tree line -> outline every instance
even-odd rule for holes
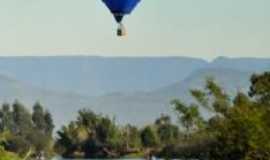
[[[58,154],[67,158],[97,158],[144,157],[149,155],[153,155],[163,158],[203,159],[212,160],[270,160],[270,72],[266,72],[261,74],[254,74],[250,79],[250,87],[247,92],[238,91],[235,96],[231,96],[211,78],[207,79],[203,89],[191,89],[190,93],[195,101],[188,105],[179,99],[172,100],[170,106],[174,109],[178,122],[173,122],[170,116],[164,114],[157,118],[153,123],[143,127],[139,127],[128,124],[124,126],[118,125],[115,121],[115,119],[108,116],[96,113],[88,109],[79,110],[77,118],[66,125],[56,132],[56,138],[52,137],[54,125],[51,114],[43,108],[41,104],[37,103],[33,106],[33,112],[31,113],[21,104],[17,100],[11,107],[7,104],[3,104],[0,113],[0,160],[3,154],[11,157],[22,158],[28,155],[30,157],[43,152],[49,156],[54,154]],[[211,117],[207,118],[203,117],[201,111],[202,108],[210,113]]]
[[[17,100],[11,105],[5,102],[2,106],[0,110],[0,160],[10,160],[7,158],[5,159],[3,155],[9,156],[13,157],[9,159],[17,159],[13,156],[24,158],[30,157],[34,157],[42,152],[46,153],[46,156],[49,157],[53,154],[53,148],[54,142],[52,137],[54,126],[52,117],[50,113],[44,109],[40,103],[36,103],[33,107],[33,111],[32,113],[22,104]]]

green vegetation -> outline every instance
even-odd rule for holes
[[[0,148],[0,160],[20,160],[20,158],[16,155],[13,153],[5,151],[1,146]]]
[[[3,147],[4,146],[0,146],[0,160],[20,160],[20,158],[14,153],[6,151]],[[5,141],[6,142],[7,137],[10,135],[8,132],[4,132],[0,134],[0,142],[2,145]]]
[[[34,105],[32,114],[19,102],[15,100],[11,108],[9,104],[4,104],[0,110],[0,132],[1,136],[0,143],[1,150],[0,157],[2,157],[1,153],[2,154],[8,156],[13,156],[13,154],[10,154],[4,151],[5,150],[9,152],[16,153],[20,157],[24,158],[37,155],[43,153],[48,157],[53,154],[52,146],[53,148],[53,141],[52,134],[54,126],[51,115],[48,111],[44,111],[43,107],[38,102]]]
[[[59,130],[53,146],[53,141],[52,136],[54,125],[50,113],[44,110],[40,103],[36,103],[33,108],[33,113],[31,113],[21,104],[17,100],[10,108],[9,104],[3,104],[0,113],[0,160],[6,160],[23,158],[27,155],[33,156],[42,152],[51,155],[54,151],[66,158],[109,158],[126,157],[130,158],[147,156],[151,154],[165,158],[171,158],[221,160],[269,160],[270,158],[270,88],[270,73],[265,73],[258,75],[251,76],[251,85],[248,94],[241,92],[236,93],[235,96],[230,96],[212,79],[208,79],[203,90],[193,89],[190,92],[194,99],[194,103],[186,104],[178,99],[173,100],[171,103],[178,121],[174,123],[168,115],[162,115],[153,123],[141,128],[132,125],[118,126],[113,118],[85,109],[79,111],[77,119],[64,126]],[[208,110],[212,116],[207,119],[203,118],[200,111],[204,108]]]
[[[178,157],[189,158],[194,158],[216,160],[266,160],[270,159],[270,123],[269,112],[270,92],[269,88],[270,84],[270,73],[265,73],[261,75],[253,75],[251,79],[250,97],[240,92],[232,99],[211,79],[207,80],[205,90],[191,90],[191,93],[196,101],[189,106],[187,106],[179,101],[174,101],[174,107],[177,113],[181,123],[186,129],[191,138],[183,141],[171,148],[171,152],[170,155],[174,155]],[[203,123],[198,113],[198,105],[207,109],[215,115]],[[193,128],[192,132],[189,128]]]
[[[64,157],[89,157],[93,158],[108,157],[117,157],[131,153],[136,153],[140,152],[141,141],[140,140],[140,133],[136,127],[129,125],[121,128],[116,125],[115,122],[108,117],[101,115],[96,114],[90,110],[81,110],[77,119],[77,121],[71,122],[68,126],[64,126],[58,133],[58,138],[56,144],[56,150],[60,152]]]
[[[64,126],[58,133],[58,137],[56,141],[55,149],[62,155],[65,157],[72,158],[76,157],[77,158],[112,158],[125,156],[126,157],[132,157],[140,155],[145,155],[144,151],[145,152],[156,150],[157,148],[161,149],[163,145],[167,145],[175,143],[178,138],[179,134],[178,127],[172,124],[171,123],[170,117],[162,115],[154,124],[147,126],[141,130],[134,126],[128,125],[122,127],[115,124],[114,120],[100,114],[96,114],[90,110],[85,109],[80,111],[76,121],[71,122],[68,126]]]
[[[62,148],[63,155],[67,157],[77,157],[78,154],[82,157],[116,157],[133,155],[130,157],[152,154],[166,158],[192,158],[216,160],[266,160],[270,159],[270,120],[269,116],[270,92],[270,73],[265,73],[261,75],[253,75],[251,78],[251,83],[249,95],[240,92],[234,97],[229,96],[213,79],[208,79],[203,90],[194,89],[190,91],[195,101],[188,105],[176,99],[171,102],[178,119],[178,124],[173,124],[169,116],[163,115],[153,123],[141,129],[129,126],[123,127],[117,126],[114,121],[107,117],[101,115],[97,115],[91,111],[84,110],[79,112],[78,120],[70,123],[69,127],[64,127],[58,134],[57,144],[58,148]],[[200,112],[200,108],[206,109],[214,115],[208,119],[203,119]]]

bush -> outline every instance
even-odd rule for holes
[[[0,145],[0,160],[20,160],[20,158],[16,155],[13,153],[5,151]]]

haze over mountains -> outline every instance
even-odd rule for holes
[[[179,80],[189,75],[193,71],[206,65],[205,61],[199,59],[183,58],[108,58],[96,57],[74,56],[69,57],[30,57],[0,58],[0,73],[16,79],[30,84],[36,86],[51,90],[69,91],[84,95],[93,96],[98,96],[113,92],[131,92],[144,90],[148,91]],[[181,74],[175,74],[175,68],[177,68]]]
[[[214,77],[225,89],[231,93],[241,90],[246,90],[249,85],[249,78],[251,74],[257,72],[270,71],[270,59],[242,58],[230,58],[220,57],[211,62],[200,59],[179,57],[159,58],[146,57],[132,58],[123,57],[113,58],[110,57],[65,56],[61,57],[6,57],[0,58],[0,102],[12,102],[17,99],[31,107],[35,101],[39,101],[53,113],[57,127],[70,120],[74,119],[77,110],[81,108],[90,108],[94,111],[116,116],[117,123],[131,123],[139,125],[144,125],[151,122],[162,113],[173,114],[169,106],[169,101],[174,98],[180,98],[190,102],[191,98],[188,93],[189,88],[195,88],[202,87],[206,77]]]

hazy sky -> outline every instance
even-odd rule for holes
[[[116,37],[115,33],[116,25],[107,9],[100,0],[0,0],[0,56],[23,55],[89,55],[112,56],[186,56],[199,57],[210,59],[218,56],[243,57],[270,57],[270,0],[143,0],[131,16],[129,16],[124,20],[128,30],[128,36],[123,38]]]

